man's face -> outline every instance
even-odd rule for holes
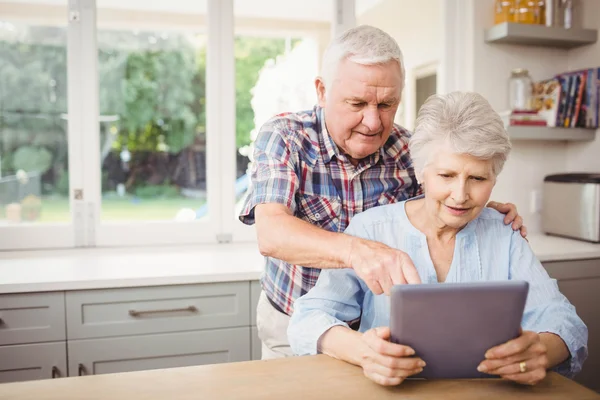
[[[394,117],[399,106],[403,80],[400,67],[396,61],[391,61],[385,64],[367,66],[344,60],[340,64],[327,92],[322,81],[317,78],[316,85],[320,105],[325,111],[325,121],[327,129],[333,140],[343,153],[349,156],[353,164],[374,153],[385,144],[393,127]]]

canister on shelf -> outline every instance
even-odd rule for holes
[[[537,7],[536,0],[517,0],[515,5],[516,19],[518,23],[527,24],[535,24],[535,10]]]
[[[545,17],[546,15],[546,1],[544,0],[539,0],[537,3],[535,11],[535,23],[541,25],[545,25],[546,23]]]
[[[527,69],[517,68],[512,70],[508,83],[509,95],[509,110],[532,110],[532,99],[533,81]]]
[[[494,24],[500,24],[506,22],[516,22],[515,3],[517,2],[514,0],[496,0],[494,8]]]

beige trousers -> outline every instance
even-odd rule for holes
[[[261,291],[257,307],[257,325],[258,335],[262,343],[262,354],[261,359],[263,360],[293,356],[287,337],[287,329],[290,321],[290,317],[274,308],[268,300],[264,291]]]

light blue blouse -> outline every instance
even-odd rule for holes
[[[485,208],[477,218],[470,222],[457,234],[453,259],[445,282],[469,282],[503,280],[526,280],[530,285],[522,325],[522,329],[538,332],[550,332],[559,335],[568,347],[571,357],[553,369],[563,375],[572,376],[579,372],[587,355],[588,330],[570,303],[559,291],[556,281],[550,278],[524,238],[503,222],[504,215],[490,208]],[[390,305],[388,295],[374,295],[352,269],[329,269],[322,271],[315,287],[296,301],[288,330],[289,343],[296,355],[317,354],[317,340],[326,331],[336,325],[348,326],[346,322],[361,318],[359,331],[364,332],[374,327],[389,326]],[[411,257],[423,283],[438,283],[437,275],[430,256],[425,235],[414,227],[408,219],[405,209],[405,201],[393,204],[372,208],[354,217],[344,233],[380,242],[405,252]]]

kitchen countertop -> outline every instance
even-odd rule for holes
[[[542,262],[561,261],[589,259],[600,258],[600,244],[590,243],[576,240],[568,239],[540,234],[533,234],[528,237],[529,243],[538,259]]]
[[[106,399],[119,400],[160,400],[168,398],[183,400],[211,399],[228,400],[276,399],[299,400],[321,399],[326,398],[331,400],[400,399],[426,400],[443,398],[448,400],[481,399],[530,399],[561,400],[565,399],[600,400],[600,395],[576,383],[553,372],[549,373],[544,381],[533,387],[519,385],[500,379],[448,380],[408,380],[395,387],[382,387],[365,378],[360,368],[323,355],[304,357],[292,357],[274,360],[231,363],[156,370],[11,383],[0,384],[0,399],[23,400],[27,399],[46,400],[102,400]]]
[[[0,253],[0,293],[16,293],[109,288],[241,281],[258,280],[264,267],[264,259],[259,252],[256,243],[245,243],[241,244],[223,244],[187,246],[121,248],[99,248],[9,252]]]
[[[0,252],[0,293],[13,293],[91,289],[201,283],[259,280],[265,262],[258,250],[256,243],[241,243],[239,244],[215,244],[211,245],[123,248],[101,248]],[[543,262],[600,258],[600,244],[592,244],[584,242],[542,235],[530,235],[528,239],[537,257]]]

